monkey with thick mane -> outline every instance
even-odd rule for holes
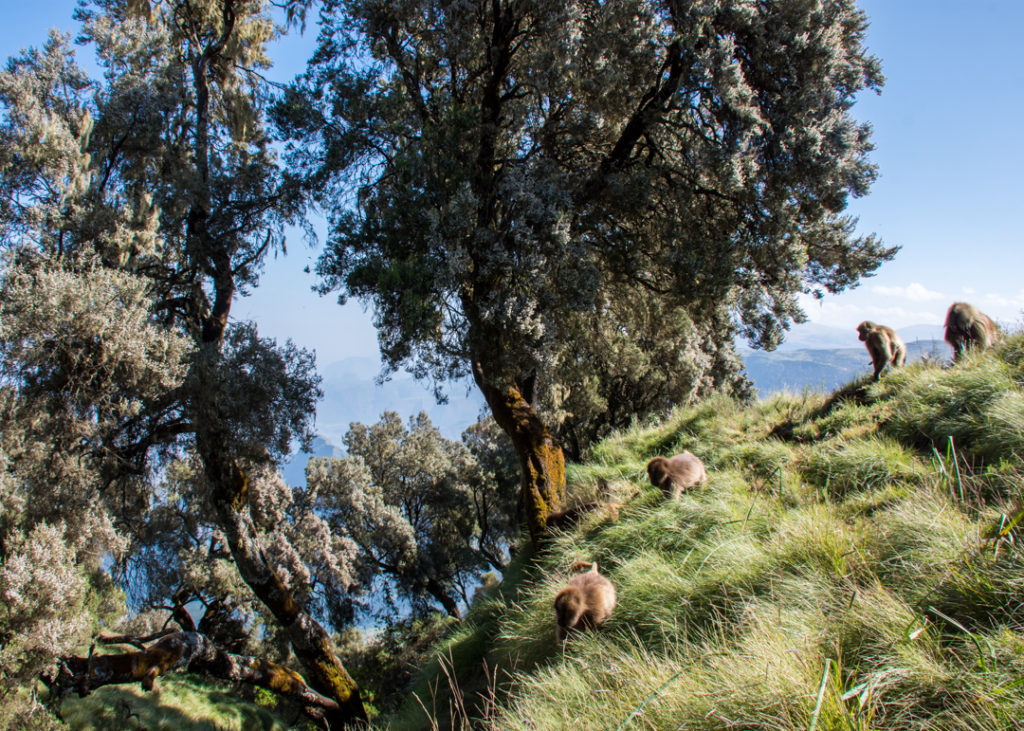
[[[611,615],[616,603],[616,591],[610,580],[598,573],[597,562],[590,564],[590,570],[573,576],[568,583],[557,595],[554,601],[556,616],[556,637],[560,643],[570,632],[590,628],[597,628],[604,624]],[[570,570],[576,571],[588,565],[584,562],[575,562]]]
[[[945,322],[945,332],[944,339],[954,348],[954,360],[959,361],[967,347],[976,347],[983,351],[991,347],[998,341],[1000,333],[998,326],[990,317],[972,305],[961,302],[955,302],[949,308]]]
[[[879,380],[881,372],[887,365],[893,368],[902,367],[906,358],[906,346],[898,334],[891,328],[868,321],[863,321],[856,328],[859,334],[859,339],[864,342],[871,357],[874,368],[874,381]]]
[[[669,458],[659,456],[651,459],[647,466],[647,471],[651,484],[661,489],[666,496],[672,499],[678,499],[683,491],[707,480],[707,474],[704,466],[700,459],[687,450],[682,453]]]

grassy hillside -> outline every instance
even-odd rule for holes
[[[275,694],[264,691],[256,691],[258,702],[243,702],[231,686],[188,674],[169,674],[160,678],[153,692],[144,692],[138,684],[105,686],[82,698],[72,695],[66,698],[61,708],[62,716],[69,726],[77,731],[107,731],[115,729],[145,729],[149,731],[177,731],[182,728],[197,731],[282,731],[293,727],[291,721],[305,727],[304,718],[293,712],[282,715],[273,711],[279,703]]]
[[[829,395],[783,396],[745,408],[724,399],[679,411],[659,427],[632,430],[600,444],[591,463],[570,470],[574,498],[590,498],[605,479],[625,506],[616,520],[594,514],[575,531],[559,535],[536,557],[520,557],[498,589],[481,599],[424,670],[407,704],[390,720],[392,729],[472,726],[497,729],[914,729],[1001,729],[1019,727],[1024,715],[1024,521],[1024,337],[1006,341],[996,353],[970,359],[952,369],[919,362],[876,383],[858,380]],[[552,603],[574,560],[596,560],[618,589],[616,613],[601,631],[556,643]],[[686,449],[705,460],[710,482],[670,503],[645,482],[644,466],[651,457]]]

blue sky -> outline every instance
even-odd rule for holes
[[[860,218],[859,231],[877,233],[888,243],[903,246],[897,257],[851,292],[806,306],[809,317],[820,323],[848,327],[866,318],[900,327],[914,324],[941,323],[948,304],[957,299],[969,300],[1006,324],[1020,324],[1024,300],[1024,205],[1022,117],[1024,110],[1024,70],[1019,33],[1024,21],[1024,3],[999,0],[967,2],[947,0],[863,0],[860,4],[869,16],[868,47],[881,59],[887,82],[880,96],[863,94],[854,109],[854,115],[873,124],[879,177],[868,196],[855,201],[849,210]]]
[[[861,94],[853,114],[873,125],[879,178],[867,197],[853,201],[849,211],[860,218],[859,231],[876,233],[887,243],[903,247],[895,259],[850,292],[805,304],[811,322],[851,329],[851,348],[858,345],[852,327],[865,318],[899,328],[919,324],[941,325],[946,308],[954,300],[970,301],[1004,323],[1020,325],[1024,308],[1024,188],[1021,176],[1024,171],[1024,71],[1019,34],[1024,24],[1024,3],[1013,0],[860,0],[871,22],[867,40],[869,50],[881,59],[887,81],[881,95]],[[370,316],[355,302],[340,309],[331,297],[320,298],[309,290],[315,279],[302,271],[318,255],[297,236],[290,241],[288,255],[269,262],[261,288],[235,305],[236,317],[257,319],[262,333],[316,350],[321,366],[351,356],[378,357]],[[41,45],[51,25],[74,32],[73,0],[36,0],[6,3],[4,24],[0,29],[0,52],[6,57],[25,45]],[[316,28],[309,28],[304,37],[288,37],[272,53],[277,65],[271,76],[285,81],[302,68]]]

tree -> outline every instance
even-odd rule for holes
[[[93,43],[106,74],[103,83],[88,82],[60,40],[9,65],[1,126],[9,144],[2,153],[4,247],[13,252],[11,262],[39,260],[40,267],[82,275],[92,272],[116,280],[115,302],[134,293],[131,323],[141,327],[139,340],[126,333],[123,347],[134,357],[180,355],[178,371],[119,371],[107,350],[119,344],[104,331],[69,339],[68,360],[50,359],[35,370],[23,367],[13,378],[12,389],[40,391],[50,418],[63,418],[58,395],[70,378],[111,389],[116,424],[100,421],[105,405],[82,394],[82,419],[98,432],[86,451],[97,466],[83,494],[112,493],[120,498],[117,515],[130,529],[139,527],[154,496],[153,468],[194,457],[209,514],[240,577],[285,633],[314,690],[332,700],[322,706],[335,724],[366,717],[357,688],[333,653],[329,637],[302,601],[302,583],[287,581],[285,551],[272,551],[255,518],[261,477],[297,443],[310,441],[313,409],[320,392],[311,354],[260,337],[252,324],[228,322],[234,297],[256,285],[266,253],[283,248],[283,226],[300,212],[299,191],[280,168],[262,120],[269,96],[259,71],[268,64],[263,46],[278,32],[260,0],[197,0],[150,3],[101,0],[78,11],[84,41]],[[161,671],[206,658],[205,668],[231,665],[217,648],[192,636],[187,633],[141,650],[83,664],[67,657],[58,681],[64,687],[93,687],[97,663],[109,665],[109,683],[136,679],[139,654]],[[71,463],[84,446],[56,444],[54,463]],[[134,385],[145,392],[133,400],[119,392],[134,377],[151,379]],[[286,673],[274,676],[301,694],[309,690]],[[163,348],[146,340],[150,331],[167,339]]]
[[[394,592],[408,601],[414,616],[423,616],[439,604],[450,617],[459,618],[469,602],[473,583],[487,566],[500,570],[505,566],[505,548],[514,535],[514,504],[493,466],[495,444],[486,439],[486,426],[478,425],[463,438],[472,440],[472,446],[443,438],[424,413],[410,419],[407,427],[395,412],[385,412],[378,423],[368,426],[354,422],[344,438],[347,454],[344,458],[312,458],[307,465],[307,490],[335,534],[348,536],[358,547],[357,563],[361,565],[364,586],[376,585],[386,597],[392,619],[399,611],[391,596]]]
[[[320,46],[303,81],[279,108],[278,123],[297,140],[291,159],[306,170],[332,220],[329,242],[318,266],[324,290],[372,301],[383,355],[390,368],[404,366],[438,381],[471,373],[520,456],[528,522],[535,539],[564,499],[563,451],[534,407],[555,356],[578,332],[578,316],[622,327],[620,307],[603,307],[611,290],[617,298],[650,293],[703,329],[728,327],[760,347],[774,347],[791,321],[803,319],[797,294],[839,292],[895,254],[874,238],[854,236],[854,222],[841,214],[850,195],[864,195],[873,179],[868,128],[848,114],[858,91],[882,84],[878,62],[861,46],[866,20],[851,0],[620,2],[517,0],[412,3],[377,0],[334,0],[324,5]],[[706,342],[719,348],[725,338],[715,335]]]
[[[609,286],[603,305],[592,312],[567,313],[562,323],[566,339],[552,356],[549,376],[539,397],[542,418],[558,438],[569,460],[583,462],[590,447],[616,430],[624,429],[637,421],[665,417],[674,407],[694,402],[713,393],[727,393],[742,399],[752,398],[753,388],[743,373],[743,365],[734,348],[735,329],[727,307],[708,313],[705,322],[693,322],[684,308],[657,294]]]
[[[136,531],[117,573],[135,611],[159,610],[164,621],[169,615],[183,630],[198,631],[230,652],[259,655],[281,663],[289,657],[287,636],[241,578],[227,545],[224,533],[218,528],[202,464],[196,457],[169,464],[150,513],[139,518],[146,523]],[[315,493],[285,484],[278,470],[264,464],[246,469],[250,482],[247,500],[254,527],[265,556],[288,591],[320,620],[340,629],[351,623],[350,594],[358,587],[356,546],[344,531],[333,532],[319,513]],[[203,607],[196,624],[186,605]]]
[[[106,240],[72,242],[68,229],[88,220],[89,156],[86,147],[93,123],[86,101],[90,84],[72,64],[65,39],[52,35],[44,49],[9,60],[0,76],[0,236],[0,679],[0,727],[46,727],[48,716],[29,691],[40,675],[54,675],[60,658],[118,619],[125,606],[103,571],[104,560],[121,558],[127,542],[121,518],[145,502],[145,481],[118,458],[130,441],[126,427],[145,406],[180,386],[186,376],[189,341],[152,323],[148,283],[143,278],[104,266],[98,250]],[[152,239],[151,219],[134,219],[125,208],[114,204],[107,209],[107,234],[111,239],[133,238],[140,247]]]

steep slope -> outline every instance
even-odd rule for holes
[[[538,555],[520,556],[499,587],[476,603],[466,620],[438,649],[391,728],[595,729],[762,728],[789,729],[1003,729],[1017,726],[1024,717],[1024,549],[1020,548],[1024,489],[1024,338],[1017,335],[991,354],[972,357],[952,369],[919,362],[874,384],[861,378],[830,395],[781,396],[746,408],[722,399],[677,412],[662,425],[631,430],[600,444],[591,463],[570,469],[575,498],[591,499],[605,480],[623,506],[617,518],[595,513],[574,531],[559,534]],[[556,643],[552,602],[574,560],[597,561],[619,590],[616,612],[602,630]],[[709,482],[670,503],[645,482],[644,467],[652,455],[693,451],[708,465]]]

